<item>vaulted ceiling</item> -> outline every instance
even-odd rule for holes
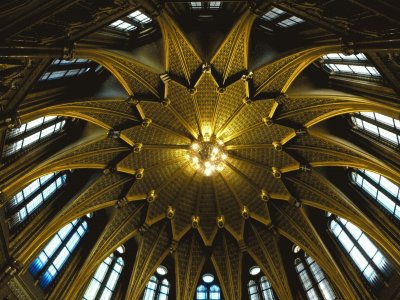
[[[343,192],[327,174],[331,168],[359,168],[374,171],[400,184],[399,167],[324,124],[340,116],[359,111],[376,111],[392,116],[399,116],[400,106],[396,101],[332,90],[292,88],[307,69],[324,54],[345,51],[363,51],[369,53],[387,77],[387,85],[398,89],[399,74],[395,64],[381,62],[388,53],[383,48],[388,47],[397,52],[396,32],[390,30],[399,23],[389,3],[376,8],[359,0],[346,3],[346,15],[341,15],[340,0],[326,5],[299,1],[278,2],[281,8],[311,23],[307,40],[298,42],[292,49],[286,38],[292,34],[299,38],[304,32],[281,31],[284,42],[273,46],[283,50],[269,59],[256,60],[250,56],[259,15],[270,7],[269,3],[253,3],[250,10],[247,3],[225,3],[232,13],[232,21],[216,47],[194,39],[184,16],[180,17],[183,3],[164,3],[164,7],[146,1],[133,5],[127,1],[71,1],[67,8],[62,1],[53,1],[30,16],[33,25],[22,27],[18,20],[24,20],[17,5],[2,11],[4,25],[0,31],[4,46],[0,47],[3,94],[0,99],[3,108],[2,123],[27,122],[43,115],[56,115],[79,119],[91,124],[90,133],[16,174],[12,172],[13,164],[2,166],[0,188],[4,203],[29,182],[51,172],[75,169],[89,169],[102,171],[57,211],[40,231],[32,232],[28,242],[20,243],[21,236],[7,244],[23,273],[38,252],[55,233],[66,224],[91,212],[109,211],[110,217],[73,280],[73,288],[63,292],[64,299],[78,299],[98,265],[118,247],[134,238],[137,242],[137,251],[130,270],[126,299],[139,299],[147,282],[159,264],[169,258],[174,260],[176,299],[192,299],[204,265],[211,265],[216,273],[225,299],[241,299],[246,293],[242,288],[243,254],[249,255],[268,277],[279,299],[292,299],[294,295],[279,240],[286,239],[299,246],[321,266],[338,294],[344,299],[359,299],[360,295],[320,234],[313,211],[330,212],[353,222],[373,239],[386,253],[395,266],[400,266],[398,233],[390,234],[372,221],[366,212]],[[30,103],[24,99],[52,59],[66,57],[85,58],[102,65],[118,82],[127,96],[103,98],[94,96]],[[149,64],[132,50],[135,40],[115,37],[116,47],[110,41],[96,46],[94,40],[102,36],[97,30],[141,5],[152,12],[156,23],[150,36],[138,37],[138,43],[156,43],[160,32],[162,37],[156,52],[162,62]],[[206,136],[218,138],[227,157],[222,170],[209,177],[196,170],[190,160],[191,145]],[[362,21],[373,8],[374,12],[369,24]],[[389,17],[388,22],[381,22],[383,15]],[[365,9],[357,15],[355,7]],[[82,23],[83,14],[89,19]],[[58,7],[58,13],[49,13]]]

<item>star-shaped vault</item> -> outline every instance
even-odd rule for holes
[[[55,114],[83,119],[110,131],[107,137],[100,133],[54,155],[13,182],[8,182],[3,189],[5,195],[13,195],[22,182],[28,182],[49,172],[78,168],[104,169],[103,173],[84,190],[63,207],[51,224],[33,237],[34,242],[19,250],[16,258],[25,264],[58,229],[74,219],[96,210],[117,206],[112,217],[76,278],[77,289],[70,292],[70,299],[75,299],[99,263],[120,245],[141,233],[138,248],[127,294],[128,299],[138,299],[151,275],[168,254],[172,254],[175,262],[176,286],[178,299],[192,299],[199,276],[207,259],[214,265],[225,299],[241,299],[242,254],[245,250],[267,275],[280,299],[292,299],[291,291],[278,246],[278,237],[283,236],[300,246],[324,269],[336,290],[348,299],[356,299],[355,292],[346,280],[312,225],[303,206],[308,206],[328,211],[351,220],[387,249],[394,247],[390,239],[373,225],[362,212],[318,171],[318,167],[347,166],[372,170],[396,181],[398,171],[351,143],[315,125],[334,116],[365,110],[379,111],[383,106],[367,99],[346,95],[303,95],[287,94],[288,88],[301,71],[323,54],[340,51],[339,45],[322,46],[294,51],[253,70],[248,68],[248,47],[252,25],[256,16],[249,11],[239,19],[210,61],[203,60],[177,25],[165,12],[157,17],[163,34],[165,72],[161,73],[135,60],[130,53],[77,47],[75,56],[91,59],[106,67],[121,84],[129,95],[128,99],[87,99],[79,101],[68,101],[21,113],[23,122],[44,114]],[[192,142],[206,135],[214,135],[223,142],[227,157],[224,170],[213,176],[205,176],[193,168],[187,158]],[[394,261],[400,262],[398,251],[394,249],[390,252]],[[213,246],[209,259],[205,249],[209,246]]]

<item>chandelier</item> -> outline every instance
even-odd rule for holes
[[[210,176],[224,169],[224,162],[228,157],[224,150],[224,143],[220,140],[213,136],[212,137],[205,135],[204,137],[200,137],[199,140],[195,140],[190,147],[190,153],[189,158],[194,169],[195,169],[201,172],[206,176]]]

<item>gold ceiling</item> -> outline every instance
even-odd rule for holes
[[[127,294],[128,299],[138,299],[155,268],[170,254],[174,258],[177,299],[192,299],[203,265],[209,258],[216,271],[225,299],[241,299],[242,254],[246,250],[267,276],[280,299],[291,299],[292,295],[277,242],[282,235],[303,248],[325,270],[337,293],[347,299],[356,299],[356,294],[313,227],[304,206],[329,211],[350,220],[366,232],[399,263],[400,257],[390,236],[380,230],[344,195],[318,171],[319,167],[340,166],[370,169],[398,182],[398,171],[351,143],[330,133],[317,124],[331,117],[356,111],[371,110],[392,114],[399,109],[381,103],[349,95],[303,95],[286,93],[291,84],[304,68],[325,53],[341,51],[338,44],[298,50],[253,70],[248,69],[248,47],[251,28],[256,16],[248,11],[240,18],[209,62],[203,60],[173,20],[165,12],[157,18],[163,34],[165,73],[161,73],[135,60],[130,53],[110,50],[77,47],[75,56],[91,59],[106,67],[121,84],[129,95],[128,99],[85,99],[54,104],[20,112],[23,123],[43,114],[55,114],[83,119],[110,131],[124,124],[132,124],[113,138],[99,131],[56,154],[15,180],[8,182],[2,190],[10,198],[20,187],[46,173],[77,168],[104,169],[103,173],[61,209],[50,225],[31,237],[31,243],[17,250],[15,256],[25,267],[54,233],[67,223],[90,212],[115,206],[112,217],[75,279],[76,288],[67,292],[69,299],[76,299],[99,263],[120,245],[137,235],[139,244]],[[188,158],[191,143],[207,135],[215,136],[224,143],[223,149],[228,154],[223,171],[207,177],[193,168]],[[212,245],[211,256],[207,257],[204,248]],[[20,243],[17,238],[12,245]]]

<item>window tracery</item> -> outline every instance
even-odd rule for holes
[[[317,263],[315,262],[313,258],[308,255],[297,246],[295,246],[293,251],[296,255],[294,263],[295,268],[307,297],[310,300],[318,299],[331,300],[337,299],[337,298],[331,286],[324,273]]]
[[[112,298],[114,291],[124,267],[124,260],[122,256],[125,250],[123,246],[120,246],[108,257],[103,261],[97,269],[90,282],[86,290],[82,299],[85,300],[108,300]]]
[[[88,230],[87,219],[90,217],[88,216],[74,220],[60,229],[47,244],[37,257],[32,263],[29,268],[29,272],[38,283],[41,288],[46,291],[54,280],[62,271],[65,264],[71,256],[81,240]]]
[[[370,63],[368,59],[363,53],[348,55],[341,53],[332,53],[322,56],[325,70],[333,74],[345,74],[376,78],[380,78],[382,76],[377,69]]]
[[[286,12],[278,8],[274,7],[271,9],[263,15],[262,14],[261,19],[270,22],[274,23],[277,26],[282,28],[286,28],[294,26],[302,23],[306,21],[296,16],[292,16]]]
[[[25,221],[35,211],[46,202],[51,200],[56,192],[58,190],[64,185],[67,179],[67,174],[58,172],[56,173],[50,173],[35,180],[14,196],[11,200],[7,202],[6,209],[7,214],[10,215],[9,225],[12,230],[18,225]]]
[[[39,81],[45,81],[56,80],[64,78],[69,78],[78,76],[88,72],[92,70],[97,72],[101,67],[95,64],[91,61],[87,59],[78,59],[66,60],[54,59],[47,71],[42,75]]]
[[[5,139],[5,143],[2,156],[4,158],[8,157],[16,153],[21,151],[26,148],[41,141],[62,131],[67,121],[63,117],[53,116],[44,116],[23,124],[19,128],[15,128],[8,130]]]
[[[143,296],[142,300],[168,300],[169,292],[170,288],[170,284],[166,276],[168,272],[168,269],[164,266],[160,265],[157,269],[156,272],[150,279],[146,286]]]
[[[374,287],[380,286],[383,283],[386,276],[391,271],[391,267],[390,263],[385,256],[367,236],[356,226],[350,222],[342,218],[330,214],[329,228],[341,246],[348,254],[352,261],[370,285]]]
[[[215,282],[214,275],[207,273],[202,276],[201,283],[197,286],[196,291],[196,300],[221,300],[221,292],[220,288]]]
[[[358,112],[351,115],[352,122],[356,128],[358,130],[374,137],[387,142],[394,146],[400,146],[400,121],[376,112]]]
[[[249,269],[250,278],[251,278],[247,285],[248,289],[249,299],[252,300],[275,300],[276,298],[273,290],[271,285],[265,276],[261,273],[261,269],[257,266],[254,266]]]
[[[147,24],[152,22],[152,19],[149,17],[144,13],[139,10],[137,10],[125,17],[115,21],[109,25],[107,26],[110,28],[123,32],[130,32],[134,31],[134,30],[144,26]]]
[[[350,173],[353,184],[357,186],[362,192],[377,203],[387,212],[393,216],[400,221],[400,195],[399,186],[388,179],[384,177],[379,174],[367,170],[357,169]]]

